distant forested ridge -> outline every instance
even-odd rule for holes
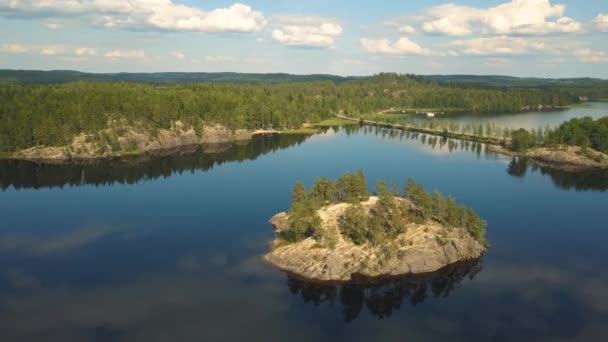
[[[570,90],[554,89],[518,88],[510,89],[463,87],[454,84],[446,85],[411,75],[381,74],[376,76],[337,83],[328,81],[321,82],[234,83],[154,84],[115,82],[82,81],[63,84],[31,84],[7,83],[0,85],[0,152],[10,152],[36,146],[58,146],[67,144],[75,136],[82,133],[93,134],[107,128],[110,122],[139,127],[153,133],[170,126],[177,120],[196,129],[209,124],[220,124],[232,129],[285,129],[301,127],[305,123],[315,123],[338,113],[356,115],[391,108],[455,108],[467,111],[484,112],[518,112],[525,106],[536,104],[559,106],[577,102],[584,93]]]
[[[345,77],[334,75],[322,74],[300,75],[281,73],[265,73],[207,72],[169,72],[147,73],[90,73],[68,70],[39,71],[35,70],[16,70],[0,69],[0,82],[9,82],[31,84],[56,84],[80,81],[91,81],[134,82],[156,84],[220,83],[259,82],[313,82],[328,81],[339,83],[359,77]]]

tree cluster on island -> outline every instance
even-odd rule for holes
[[[608,116],[595,120],[590,117],[578,118],[574,118],[563,123],[554,129],[547,128],[544,130],[541,129],[535,130],[518,129],[511,132],[511,141],[508,147],[512,150],[518,152],[523,152],[531,148],[539,146],[571,145],[586,148],[590,148],[604,153],[608,153]]]
[[[159,85],[117,82],[78,82],[56,85],[0,84],[0,152],[7,153],[38,146],[64,146],[79,134],[96,134],[109,127],[111,122],[137,127],[153,134],[179,121],[200,131],[205,124],[220,124],[232,129],[283,129],[298,128],[308,122],[318,122],[339,113],[356,116],[389,108],[454,108],[476,112],[518,112],[525,105],[542,103],[558,106],[577,102],[579,94],[571,91],[531,88],[519,89],[485,88],[468,85],[446,85],[411,75],[382,74],[371,77],[353,80],[338,84],[331,82],[287,83],[242,83]]]
[[[375,191],[378,199],[369,213],[361,204],[369,199],[366,177],[361,170],[354,173],[345,173],[335,182],[327,178],[318,178],[308,192],[301,182],[297,182],[293,189],[291,207],[288,212],[289,216],[289,228],[281,233],[280,237],[289,242],[297,242],[311,237],[318,240],[323,240],[328,232],[320,227],[322,223],[317,211],[326,206],[339,203],[349,203],[350,205],[339,219],[340,234],[358,245],[366,244],[379,245],[395,238],[406,231],[408,224],[414,223],[421,224],[429,220],[439,222],[449,229],[460,228],[465,230],[480,243],[485,244],[486,223],[471,209],[457,203],[452,196],[446,197],[438,192],[428,193],[423,186],[410,179],[406,181],[404,190],[400,191],[393,182],[389,187],[384,180],[377,183]]]

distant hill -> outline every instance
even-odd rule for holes
[[[507,76],[491,75],[486,76],[470,75],[428,75],[422,77],[426,79],[443,83],[468,84],[481,86],[504,87],[554,87],[558,86],[563,87],[589,87],[600,86],[604,87],[608,86],[608,80],[593,78],[560,78],[556,79],[544,78],[523,78]]]
[[[222,82],[227,83],[275,83],[298,82],[311,82],[328,81],[336,83],[341,83],[351,80],[365,78],[352,76],[347,77],[325,74],[298,75],[283,73],[246,73],[224,72],[170,72],[148,73],[90,73],[68,70],[39,71],[35,70],[18,70],[0,69],[0,83],[13,82],[33,84],[46,84],[63,83],[79,81],[114,81],[137,82],[155,84],[212,83]],[[579,87],[587,88],[594,87],[608,87],[608,80],[589,78],[554,79],[540,78],[525,78],[491,75],[487,76],[467,75],[429,75],[416,77],[441,83],[454,84],[475,87]]]
[[[160,84],[195,83],[228,82],[307,82],[328,81],[340,83],[357,77],[344,77],[333,75],[318,74],[308,75],[297,75],[282,73],[268,73],[270,74],[252,73],[214,72],[215,73],[197,72],[172,72],[150,73],[89,73],[67,70],[40,71],[32,70],[14,70],[0,69],[0,80],[4,82],[33,83],[41,84],[62,83],[78,81],[121,81]]]

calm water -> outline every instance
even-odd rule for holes
[[[496,114],[454,113],[447,115],[439,115],[438,118],[446,118],[454,121],[466,123],[495,123],[497,127],[516,129],[518,128],[537,129],[539,127],[546,128],[544,126],[555,127],[563,122],[573,118],[589,116],[595,119],[601,117],[608,116],[608,102],[597,102],[593,103],[589,103],[583,106],[561,110],[553,110],[533,112],[527,112],[516,114],[504,114],[498,113]]]
[[[0,341],[12,341],[352,341],[499,341],[556,340],[603,341],[608,333],[608,274],[605,269],[608,252],[605,242],[608,237],[608,176],[605,172],[567,173],[487,153],[484,146],[369,128],[355,128],[311,136],[257,138],[249,145],[185,151],[178,155],[145,157],[140,160],[65,167],[35,165],[27,163],[0,163],[0,295]],[[363,168],[371,184],[381,178],[402,182],[410,176],[432,190],[439,190],[474,208],[489,222],[488,235],[492,248],[480,261],[455,265],[435,274],[340,286],[321,285],[297,280],[264,263],[261,257],[273,235],[268,219],[275,213],[287,209],[292,185],[298,179],[310,185],[316,176],[333,176]]]

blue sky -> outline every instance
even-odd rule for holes
[[[608,78],[608,0],[523,0],[345,1],[245,0],[239,1],[150,0],[0,0],[0,68],[23,69],[71,69],[94,72],[213,71],[313,73],[327,73],[343,75],[366,75],[384,71],[423,74],[493,74],[546,77],[573,77],[588,76]]]

